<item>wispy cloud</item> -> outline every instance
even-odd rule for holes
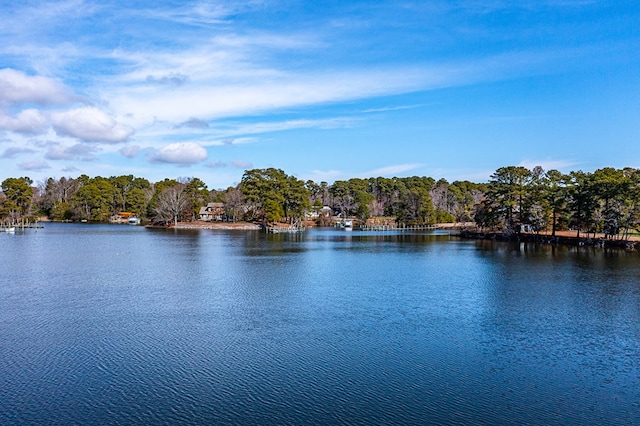
[[[558,170],[567,170],[578,163],[572,160],[554,159],[547,159],[545,160],[523,160],[517,165],[532,169],[537,166],[541,167],[546,171],[555,169]]]
[[[205,167],[215,169],[228,167],[228,163],[220,161],[212,161],[205,164]]]
[[[486,14],[498,11],[511,10],[525,10],[527,11],[553,8],[576,7],[581,7],[595,3],[599,0],[541,0],[534,2],[516,2],[509,0],[461,0],[454,6],[455,8],[469,11],[473,13]]]
[[[40,160],[36,160],[32,161],[26,161],[18,164],[18,166],[21,170],[30,171],[38,171],[45,170],[50,168],[50,166],[46,161]]]
[[[278,121],[263,121],[255,123],[243,123],[229,122],[213,127],[211,134],[219,137],[230,136],[219,141],[225,145],[252,142],[254,138],[232,138],[233,136],[244,135],[264,134],[283,131],[309,128],[328,129],[345,128],[350,127],[362,120],[358,118],[346,117],[332,117],[334,118],[314,119],[302,119]]]
[[[144,68],[131,74],[126,85],[109,87],[101,94],[120,115],[131,117],[129,124],[136,128],[155,119],[181,124],[194,117],[207,121],[251,115],[268,114],[289,109],[356,101],[369,98],[402,94],[486,82],[530,72],[556,58],[562,52],[510,52],[478,59],[453,61],[449,63],[368,67],[350,67],[342,69],[324,69],[319,71],[278,69],[275,64],[262,64],[248,61],[244,56],[232,58],[211,56],[199,51],[185,54],[180,60],[169,54],[169,63],[177,61],[189,64],[189,83],[169,90],[151,90],[145,81],[136,80],[135,74],[146,77],[151,71]],[[371,113],[416,108],[421,105],[402,105],[394,107],[364,110]],[[163,64],[165,54],[161,53],[152,63]],[[164,69],[151,72],[163,75]],[[222,68],[219,63],[227,63]]]
[[[79,169],[77,167],[73,166],[65,166],[65,167],[61,169],[64,173],[74,173],[79,171]]]
[[[169,73],[169,74],[158,76],[154,76],[150,75],[146,77],[145,81],[153,84],[162,85],[166,85],[176,87],[181,86],[189,82],[190,79],[189,76],[177,73]]]
[[[208,121],[204,120],[198,118],[192,117],[188,119],[188,120],[178,124],[174,127],[180,129],[180,128],[197,129],[207,129],[210,127]]]
[[[325,181],[331,183],[337,180],[349,179],[356,177],[365,179],[379,177],[386,177],[390,178],[395,177],[399,177],[407,172],[421,168],[423,164],[412,163],[414,164],[405,164],[391,165],[375,169],[362,172],[339,170],[314,170],[310,173],[304,174],[304,180],[312,180],[316,182]]]
[[[240,160],[236,160],[229,162],[217,161],[213,161],[206,163],[204,167],[216,169],[222,168],[233,167],[233,168],[245,170],[253,168],[253,164],[254,163]]]
[[[405,164],[392,165],[368,171],[361,174],[361,176],[366,177],[376,177],[380,176],[385,177],[393,177],[398,175],[403,174],[409,171],[419,169],[424,165],[415,163]]]
[[[3,24],[0,28],[0,33],[10,34],[13,36],[21,36],[44,32],[62,25],[67,25],[71,21],[80,19],[92,15],[102,8],[98,3],[92,1],[78,0],[60,0],[53,4],[49,2],[11,2],[3,3],[2,7],[6,12],[11,14],[12,19],[4,20]]]
[[[366,109],[361,112],[365,113],[375,113],[386,112],[399,111],[411,109],[419,108],[424,106],[424,104],[419,104],[415,105],[406,105],[394,106],[375,108]]]
[[[231,164],[232,166],[239,169],[250,169],[253,167],[253,163],[239,160],[235,160],[231,162]]]
[[[9,148],[8,148],[0,154],[0,158],[4,158],[9,159],[14,158],[19,155],[22,154],[28,154],[33,153],[36,151],[35,150],[27,148],[11,147]]]
[[[71,160],[90,161],[95,160],[98,149],[94,146],[83,144],[77,144],[67,147],[54,143],[50,147],[45,156],[46,159],[53,160]]]
[[[151,9],[140,10],[138,13],[142,16],[154,19],[179,23],[187,25],[204,26],[208,26],[220,24],[227,22],[227,18],[238,10],[242,2],[238,2],[238,7],[233,7],[233,3],[229,2],[217,2],[213,3],[200,1],[193,3],[187,3],[180,7],[176,8],[167,8],[159,7]]]
[[[124,157],[128,158],[132,158],[136,157],[139,153],[141,148],[137,145],[127,145],[118,150]]]

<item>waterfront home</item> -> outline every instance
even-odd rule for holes
[[[223,203],[215,202],[206,204],[208,205],[200,208],[199,216],[199,220],[208,222],[213,221],[222,221],[225,211],[225,206]]]
[[[135,218],[133,219],[137,219],[137,214],[132,212],[119,212],[119,213],[113,216],[112,216],[110,221],[113,223],[117,223],[124,224],[130,223],[130,219]]]

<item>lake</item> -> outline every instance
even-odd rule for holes
[[[265,234],[253,231],[170,231],[131,226],[51,223],[40,229],[14,234],[0,233],[0,425],[42,424],[302,425],[481,424],[640,424],[640,253],[612,250],[544,246],[461,240],[443,233],[385,233],[315,229],[296,234]]]

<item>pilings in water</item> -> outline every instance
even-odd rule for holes
[[[305,230],[305,227],[301,226],[291,226],[289,227],[265,227],[265,231],[268,233],[290,233],[301,232]]]
[[[385,225],[375,225],[365,226],[367,225],[361,227],[358,229],[365,231],[403,231],[426,230],[433,230],[440,229],[440,227],[436,225],[426,225],[404,226],[400,227]]]
[[[22,220],[22,221],[8,225],[9,224],[0,224],[0,232],[15,232],[19,230],[23,232],[27,229],[37,229],[44,228],[44,225],[43,225],[37,221],[33,222]]]

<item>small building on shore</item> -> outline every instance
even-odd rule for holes
[[[139,223],[139,219],[136,213],[130,212],[119,212],[119,213],[111,217],[111,223],[126,224],[137,224]]]
[[[225,213],[225,204],[217,202],[207,203],[207,206],[201,207],[199,213],[199,220],[205,222],[218,221],[222,221]]]

